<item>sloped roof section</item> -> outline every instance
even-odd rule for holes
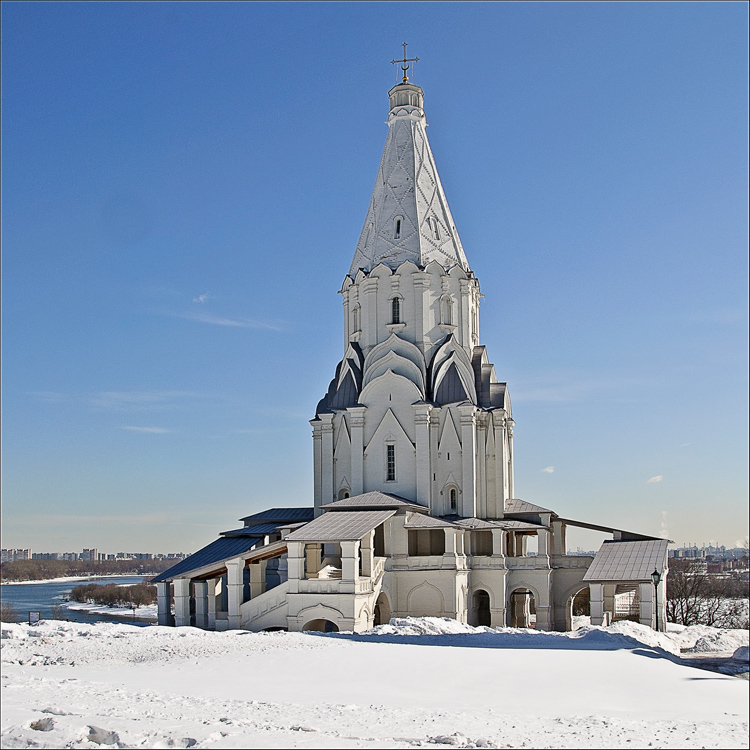
[[[364,535],[378,526],[396,513],[396,510],[383,510],[379,511],[345,511],[333,513],[325,513],[288,536],[285,541],[290,542],[329,542],[352,541],[361,539]]]
[[[505,503],[505,513],[510,514],[522,514],[555,513],[549,509],[518,499],[508,499]]]
[[[404,524],[405,528],[410,529],[456,528],[457,524],[441,518],[419,514],[413,514]]]
[[[423,99],[422,89],[410,83],[397,85],[390,93],[393,105],[388,118],[389,129],[369,207],[349,273],[353,277],[360,268],[367,273],[381,262],[394,269],[408,259],[422,268],[433,260],[445,267],[458,265],[466,271],[470,269],[454,224],[425,131],[426,122],[421,103]],[[402,89],[407,98],[412,94],[412,102],[419,102],[420,106],[403,106],[398,103]]]
[[[278,532],[284,522],[276,522],[274,523],[262,523],[221,532],[221,536],[248,536],[263,537],[266,535]]]
[[[262,543],[262,538],[256,537],[240,536],[242,537],[223,537],[216,540],[187,558],[182,560],[153,579],[151,583],[170,580],[177,577],[182,577],[191,571],[241,554]]]
[[[666,565],[668,540],[630,541],[615,541],[609,540],[604,542],[583,578],[583,581],[650,581],[654,569],[663,574]]]
[[[392,494],[373,491],[329,503],[322,506],[322,511],[338,511],[359,509],[363,510],[372,509],[382,510],[387,509],[407,509],[422,512],[428,512],[428,508]]]
[[[271,508],[249,516],[238,519],[244,522],[246,526],[269,523],[279,523],[303,521],[309,521],[313,519],[314,515],[314,507],[304,507],[302,508]]]

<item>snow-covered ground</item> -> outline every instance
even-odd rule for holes
[[[327,634],[208,632],[191,628],[138,627],[111,623],[84,624],[47,621],[35,626],[2,624],[2,747],[90,748],[94,745],[119,747],[306,748],[506,747],[559,748],[599,747],[616,748],[747,748],[748,681],[685,666],[675,654],[688,648],[702,653],[729,652],[748,645],[748,632],[688,628],[662,635],[629,621],[606,628],[586,626],[566,635],[529,630],[476,628],[437,618],[406,619],[379,627],[366,634]]]

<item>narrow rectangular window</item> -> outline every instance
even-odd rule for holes
[[[395,446],[390,444],[387,447],[387,464],[386,468],[387,472],[387,481],[395,481]]]

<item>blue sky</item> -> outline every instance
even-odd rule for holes
[[[58,551],[98,545],[101,550],[193,551],[248,513],[275,505],[312,503],[310,419],[343,351],[340,288],[361,230],[386,133],[387,95],[404,38],[419,60],[413,80],[425,89],[430,142],[468,259],[482,286],[481,338],[514,400],[516,495],[570,517],[668,535],[677,542],[714,540],[730,546],[747,536],[747,5],[743,3],[2,3],[3,207],[3,545]]]

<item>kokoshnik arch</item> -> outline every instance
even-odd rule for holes
[[[365,630],[394,616],[443,616],[478,625],[571,629],[573,597],[588,586],[594,625],[625,617],[664,629],[668,540],[559,517],[554,511],[514,497],[513,420],[508,386],[499,380],[479,337],[479,281],[471,270],[446,199],[426,134],[423,90],[408,80],[405,54],[403,80],[389,91],[388,133],[364,226],[342,286],[344,353],[313,420],[314,492],[312,507],[273,508],[242,519],[243,527],[221,533],[218,539],[156,578],[159,595],[159,623],[214,629]],[[612,533],[594,558],[566,554],[566,527],[570,524]],[[536,539],[536,554],[528,554],[531,538]],[[651,581],[654,570],[661,576],[657,587]]]

